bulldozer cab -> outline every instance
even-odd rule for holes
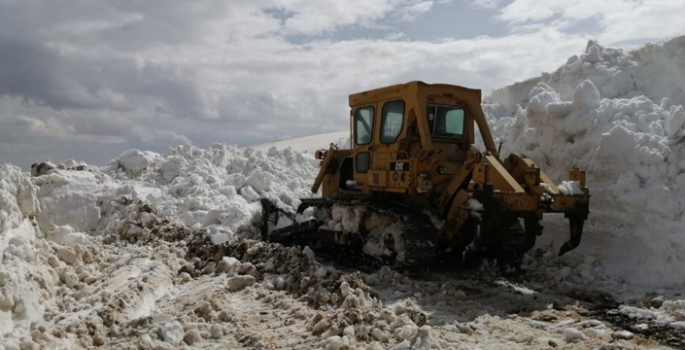
[[[433,154],[440,154],[440,159],[454,163],[463,161],[469,148],[474,142],[474,124],[486,123],[480,107],[481,97],[480,90],[445,84],[427,84],[417,81],[404,84],[391,86],[350,95],[349,102],[351,109],[351,136],[353,151],[354,181],[362,187],[371,187],[377,190],[405,193],[416,187],[416,172],[410,172],[413,159],[419,156],[426,157]],[[488,130],[487,135],[482,135],[489,152],[496,152],[493,142]]]

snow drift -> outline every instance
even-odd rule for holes
[[[267,152],[250,149],[241,149],[216,143],[206,150],[188,145],[175,147],[166,155],[153,154],[149,152],[131,151],[125,152],[102,169],[124,187],[120,192],[130,192],[133,198],[154,204],[161,213],[168,217],[177,219],[187,226],[195,229],[206,228],[220,240],[230,239],[241,226],[246,225],[259,208],[258,198],[267,197],[282,206],[297,207],[299,199],[312,196],[309,190],[311,180],[318,170],[318,163],[310,156],[288,149],[279,150],[273,147]]]
[[[19,168],[9,165],[0,165],[0,260],[2,268],[0,272],[0,334],[12,334],[18,328],[28,328],[30,322],[42,319],[45,310],[42,304],[40,289],[30,276],[34,274],[43,278],[32,265],[37,261],[37,255],[33,245],[36,235],[31,220],[40,210],[36,196],[37,188],[32,184],[27,175],[22,173]]]
[[[589,219],[584,241],[572,255],[588,258],[577,271],[591,277],[593,271],[621,279],[632,285],[659,287],[682,287],[685,283],[685,135],[685,110],[685,36],[660,44],[649,45],[633,52],[605,48],[590,40],[584,55],[572,57],[557,71],[494,91],[484,102],[484,107],[494,134],[504,143],[504,150],[526,154],[555,179],[566,179],[566,171],[575,165],[588,170],[588,185],[592,195]]]

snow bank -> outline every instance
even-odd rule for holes
[[[24,236],[32,236],[32,231],[30,219],[40,212],[39,203],[36,196],[37,188],[33,185],[28,177],[17,167],[10,165],[0,165],[0,259],[7,252],[11,254],[16,252],[16,247],[21,244]]]
[[[86,341],[85,338],[97,339],[100,335],[92,332],[64,333],[72,327],[88,327],[95,330],[82,313],[98,303],[102,295],[93,295],[95,299],[80,303],[76,301],[96,291],[87,285],[93,283],[103,271],[103,266],[98,265],[103,254],[102,247],[93,249],[86,233],[96,233],[106,211],[105,199],[117,186],[105,175],[98,172],[66,170],[67,166],[61,163],[59,167],[44,167],[32,173],[40,176],[31,178],[17,167],[5,165],[0,166],[0,295],[0,344],[7,349],[31,349],[41,347],[59,349],[75,348],[77,342],[86,347],[97,340]]]
[[[249,148],[243,149],[216,143],[206,150],[187,145],[172,148],[168,154],[162,155],[147,153],[147,159],[153,159],[136,173],[121,169],[121,164],[127,164],[132,152],[125,152],[101,170],[122,184],[119,195],[126,194],[150,204],[167,217],[177,219],[187,226],[195,228],[206,228],[208,233],[216,238],[215,242],[222,242],[233,237],[240,227],[248,223],[260,208],[258,200],[263,197],[270,198],[282,207],[296,207],[300,202],[299,198],[311,197],[310,182],[318,171],[318,161],[302,153],[289,149],[279,150],[274,147],[265,152]]]
[[[300,198],[310,196],[310,181],[318,170],[318,161],[293,150],[243,150],[223,145],[214,145],[208,149],[180,145],[164,155],[134,150],[125,152],[101,169],[71,161],[57,166],[45,162],[34,166],[31,177],[10,164],[0,166],[0,255],[2,262],[0,273],[0,343],[6,348],[30,348],[48,344],[50,348],[88,347],[104,343],[112,319],[123,323],[146,316],[155,310],[155,304],[169,293],[184,253],[170,252],[168,247],[148,246],[152,231],[164,227],[170,237],[191,235],[188,227],[206,232],[217,245],[232,240],[242,226],[247,226],[259,208],[258,198],[269,197],[283,206],[297,206]],[[146,244],[121,247],[103,245],[103,236],[123,238],[133,243],[137,241]],[[177,331],[170,342],[178,343]],[[41,332],[32,331],[39,324]]]
[[[484,107],[494,134],[504,145],[504,151],[523,153],[534,159],[546,172],[559,181],[567,178],[567,171],[576,165],[588,171],[588,185],[592,195],[589,219],[583,243],[568,259],[590,257],[593,265],[584,266],[586,278],[592,279],[593,272],[610,275],[634,285],[657,287],[679,287],[685,285],[685,202],[681,201],[685,193],[685,132],[683,128],[685,121],[685,36],[660,44],[650,45],[632,52],[606,48],[593,41],[589,42],[585,54],[572,57],[555,72],[497,90],[484,100]],[[571,182],[561,186],[570,193],[576,190]],[[547,226],[560,231],[566,228],[553,222]]]
[[[36,177],[34,181],[39,188],[36,196],[40,201],[41,215],[37,217],[40,228],[45,232],[53,229],[52,225],[61,226],[68,225],[76,231],[90,232],[95,230],[103,224],[103,206],[115,197],[120,186],[108,176],[98,171],[74,171],[55,169],[42,176]]]
[[[172,148],[168,154],[162,155],[147,151],[130,150],[123,153],[100,169],[83,165],[77,169],[63,164],[47,168],[40,172],[34,171],[33,185],[18,185],[8,190],[22,200],[14,200],[1,224],[17,226],[23,215],[35,215],[36,210],[42,213],[36,217],[41,230],[50,239],[62,244],[73,244],[82,240],[85,235],[102,235],[108,232],[131,213],[120,208],[136,201],[146,203],[163,216],[195,229],[204,229],[218,244],[232,239],[241,226],[247,225],[260,208],[258,200],[263,197],[269,198],[282,207],[297,207],[301,198],[313,196],[310,190],[311,180],[318,171],[318,161],[307,155],[290,149],[280,150],[273,147],[267,152],[218,144],[206,149],[185,145]],[[27,178],[18,171],[2,178],[13,180],[10,176]],[[36,202],[29,206],[26,197],[31,197]]]
[[[41,288],[37,282],[47,277],[37,264],[38,255],[34,246],[37,233],[34,229],[31,220],[40,210],[38,201],[36,197],[37,189],[31,182],[28,176],[17,167],[9,165],[0,165],[0,267],[0,332],[0,344],[4,343],[3,339],[6,335],[19,334],[27,332],[32,322],[42,320],[45,309],[42,300]]]

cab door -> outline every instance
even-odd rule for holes
[[[353,141],[354,169],[354,180],[360,185],[366,185],[367,181],[368,173],[372,165],[372,154],[374,146],[374,139],[376,120],[376,104],[358,107],[353,110]]]
[[[354,135],[354,180],[360,185],[368,189],[385,190],[389,183],[389,168],[398,148],[397,141],[404,129],[404,101],[400,100],[384,101],[371,106],[357,108],[353,113]]]
[[[398,161],[399,141],[406,133],[405,112],[405,102],[401,99],[386,101],[379,104],[380,109],[379,118],[377,122],[377,136],[374,141],[376,143],[373,156],[376,163],[372,165],[369,175],[369,186],[377,187],[383,191],[394,191],[394,188],[403,188],[398,190],[401,191],[407,187],[408,176],[402,173],[409,171],[409,162]]]

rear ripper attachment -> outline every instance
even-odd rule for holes
[[[498,242],[497,236],[506,241],[513,231],[497,235],[497,230],[517,224],[522,220],[526,239],[522,241],[520,251],[525,252],[533,248],[537,236],[542,235],[543,229],[539,222],[545,213],[563,213],[569,221],[570,239],[561,246],[558,255],[560,256],[578,247],[582,238],[584,224],[589,214],[589,192],[586,186],[585,172],[576,168],[569,172],[569,180],[558,186],[527,157],[512,154],[502,162],[487,154],[481,163],[474,167],[474,175],[469,186],[474,198],[484,205],[481,221],[481,231],[488,241]],[[512,238],[512,245],[517,245],[518,239]]]

